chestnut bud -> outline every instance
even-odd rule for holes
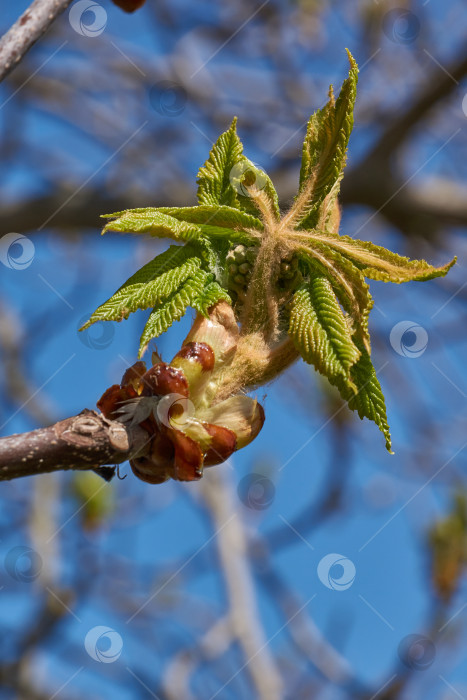
[[[183,481],[191,481],[198,480],[202,477],[203,455],[199,444],[194,440],[180,430],[170,429],[167,433],[175,448],[175,455],[172,469],[170,475],[173,479]]]
[[[124,402],[137,397],[137,393],[131,385],[121,387],[117,385],[113,385],[108,388],[97,402],[97,407],[107,419],[117,419],[119,415],[118,411],[124,404]]]
[[[114,4],[116,5],[128,13],[132,13],[141,7],[145,2],[145,0],[113,0]]]
[[[172,393],[187,397],[189,396],[188,382],[182,370],[162,362],[150,368],[142,377],[142,388],[141,395],[145,396],[164,395]]]
[[[121,387],[127,385],[131,385],[138,393],[141,387],[141,379],[146,372],[146,363],[143,361],[138,361],[130,367],[128,367],[123,376],[121,382]]]
[[[207,343],[191,341],[183,345],[181,349],[172,360],[171,365],[182,370],[188,382],[190,391],[190,396],[196,405],[197,400],[202,394],[210,378],[215,362],[215,355],[213,349]]]
[[[209,447],[204,456],[204,467],[220,464],[229,458],[236,449],[237,438],[235,433],[231,430],[222,426],[207,423],[203,423],[203,427],[211,437],[211,442]]]
[[[157,470],[154,465],[151,459],[147,457],[140,457],[129,460],[130,465],[133,472],[138,478],[147,483],[154,484],[161,484],[168,480],[170,477],[165,470]]]

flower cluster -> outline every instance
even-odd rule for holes
[[[163,482],[170,478],[183,481],[193,481],[201,478],[204,467],[220,464],[230,457],[233,452],[249,444],[260,431],[264,422],[264,410],[257,401],[243,394],[238,394],[218,401],[223,375],[232,363],[237,348],[238,328],[229,305],[222,301],[211,308],[208,319],[199,315],[181,349],[168,365],[156,355],[154,365],[147,370],[145,362],[139,361],[125,371],[120,385],[112,385],[96,404],[106,417],[132,425],[140,425],[148,432],[148,445],[144,455],[134,457],[130,462],[133,471],[141,480],[154,484]]]

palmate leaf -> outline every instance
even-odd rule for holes
[[[297,349],[305,361],[313,365],[317,370],[328,378],[330,382],[339,386],[344,385],[353,390],[357,390],[350,376],[350,370],[360,357],[360,352],[354,344],[349,326],[336,298],[330,283],[325,277],[315,277],[295,293],[291,304],[289,333]]]
[[[226,205],[235,208],[239,207],[237,195],[230,182],[230,172],[242,157],[243,151],[243,146],[236,132],[236,117],[229,129],[220,136],[211,150],[207,161],[200,169],[198,175],[198,201],[200,205]]]
[[[176,321],[180,320],[186,312],[188,306],[192,306],[193,302],[200,296],[202,292],[209,274],[203,270],[197,269],[182,285],[178,290],[174,291],[168,299],[155,306],[149,317],[140,340],[140,348],[138,357],[141,357],[150,340],[157,337],[163,333]]]
[[[280,214],[277,194],[273,184],[268,175],[243,155],[243,146],[236,132],[236,117],[229,129],[220,136],[211,150],[207,161],[200,169],[198,175],[198,201],[200,205],[225,206],[239,210],[256,217],[258,212],[248,193],[248,188],[253,185],[265,192],[276,217],[279,218]]]
[[[300,255],[313,275],[317,272],[328,279],[340,303],[351,319],[354,334],[359,338],[366,349],[370,352],[370,339],[368,327],[369,315],[374,303],[370,293],[369,285],[365,281],[363,274],[349,259],[322,243],[315,243],[311,254],[301,251]]]
[[[356,95],[356,89],[358,78],[358,66],[348,51],[350,66],[349,76],[343,83],[339,97],[335,101],[331,85],[328,103],[310,117],[303,147],[299,192],[307,192],[308,205],[304,210],[300,223],[300,227],[310,229],[315,227],[319,216],[319,209],[326,197],[332,192],[334,200],[338,193],[338,186],[345,164],[348,141],[353,127],[353,111]]]
[[[356,410],[361,419],[367,418],[375,422],[378,427],[385,437],[386,449],[392,454],[391,440],[390,431],[387,419],[386,408],[384,396],[369,354],[361,345],[361,357],[351,369],[351,374],[352,380],[357,388],[357,393],[353,393],[347,386],[338,387],[342,395],[348,401],[348,405],[352,410]]]
[[[295,293],[291,306],[289,333],[297,349],[305,361],[311,364],[337,388],[352,410],[356,410],[362,419],[366,417],[375,422],[385,437],[387,450],[391,452],[391,441],[384,398],[382,391],[369,355],[363,345],[352,337],[348,324],[334,295],[330,282],[325,277],[316,277]]]
[[[270,207],[277,221],[280,219],[280,212],[278,196],[274,186],[271,180],[264,170],[258,167],[251,161],[244,156],[235,167],[231,173],[231,182],[237,193],[240,208],[253,216],[257,215],[258,210],[249,192],[249,188],[253,186],[266,194]]]
[[[191,207],[179,207],[175,208],[171,207],[159,208],[158,211],[173,217],[179,220],[190,223],[212,225],[235,231],[245,231],[249,229],[263,230],[263,223],[256,217],[229,206],[220,205],[200,205]]]
[[[262,222],[257,218],[241,210],[225,206],[201,205],[192,207],[170,207],[135,209],[106,216],[111,216],[115,219],[107,224],[102,232],[112,231],[134,233],[148,233],[155,236],[171,238],[178,241],[184,240],[189,241],[203,237],[212,238],[214,242],[223,237],[230,241],[250,245],[257,241],[263,229]],[[259,232],[254,236],[253,231]]]
[[[213,281],[207,283],[198,296],[194,298],[191,306],[196,310],[206,317],[208,317],[208,312],[209,308],[220,301],[225,301],[230,304],[232,303],[231,297],[229,295],[217,282]]]
[[[209,224],[199,224],[200,232],[214,244],[220,239],[228,240],[230,242],[234,244],[255,245],[259,240],[259,238],[247,232],[240,230],[238,231],[218,226],[213,226]]]
[[[412,260],[407,257],[401,256],[381,246],[376,245],[370,242],[354,239],[348,236],[331,236],[314,232],[310,236],[318,242],[324,243],[334,250],[340,253],[352,261],[362,272],[365,277],[372,279],[386,282],[401,283],[409,281],[425,281],[446,275],[456,261],[456,257],[445,265],[438,268],[431,265],[424,260]]]
[[[189,241],[198,238],[201,234],[199,227],[193,223],[186,223],[168,215],[155,208],[144,208],[134,209],[107,215],[103,218],[108,218],[115,217],[112,221],[108,222],[103,229],[102,234],[111,231],[123,233],[148,234],[152,236],[162,238],[170,238],[176,241]]]
[[[190,277],[198,271],[202,263],[201,253],[198,247],[188,245],[184,247],[172,246],[166,251],[149,262],[127,280],[112,297],[103,304],[94,312],[89,320],[82,328],[82,330],[99,321],[120,321],[136,310],[149,308],[169,297]]]

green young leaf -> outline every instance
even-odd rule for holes
[[[317,277],[296,292],[292,302],[289,333],[295,345],[305,361],[309,362],[333,384],[337,387],[351,409],[357,411],[361,419],[365,417],[375,422],[385,437],[387,450],[391,452],[391,442],[384,397],[368,352],[360,342],[353,339],[348,324],[334,295],[330,282],[325,277]]]
[[[325,277],[316,277],[294,294],[291,308],[289,333],[297,349],[305,361],[311,364],[333,384],[344,385],[356,391],[356,388],[350,377],[350,369],[360,357],[360,352],[353,342],[349,325],[336,298],[330,283]]]
[[[124,233],[133,233],[137,234],[146,233],[152,236],[162,238],[170,238],[176,241],[188,241],[196,239],[200,236],[200,228],[195,224],[181,221],[162,212],[156,208],[147,207],[149,208],[128,210],[111,215],[105,215],[105,219],[115,215],[116,218],[105,225],[102,232],[112,231]]]
[[[370,242],[354,239],[348,236],[331,236],[314,232],[311,236],[314,240],[322,242],[351,260],[362,272],[365,277],[386,282],[400,283],[410,281],[424,281],[439,277],[445,276],[449,270],[456,262],[456,257],[445,265],[438,268],[431,265],[424,260],[412,260],[407,257],[401,256],[381,246],[376,245]]]
[[[356,410],[361,419],[368,418],[376,423],[385,438],[387,449],[392,455],[390,430],[387,419],[386,408],[384,397],[376,372],[371,361],[370,356],[364,348],[360,346],[361,356],[357,363],[351,369],[351,376],[353,381],[357,388],[357,394],[354,393],[346,387],[340,387],[341,394],[348,401],[348,405],[352,410]]]
[[[209,225],[210,224],[199,224],[200,232],[214,244],[218,239],[223,239],[227,240],[232,244],[243,244],[249,246],[254,245],[259,242],[259,238],[252,234],[241,230],[237,231],[232,229]]]
[[[184,207],[172,208],[174,207],[158,208],[161,212],[185,222],[192,223],[209,225],[229,229],[236,231],[246,231],[250,229],[263,230],[262,222],[256,217],[229,206],[207,205],[201,205],[192,207]]]
[[[95,311],[81,330],[86,329],[95,322],[107,320],[120,321],[124,318],[128,318],[129,314],[139,309],[145,309],[160,303],[164,299],[169,297],[190,277],[198,271],[201,266],[201,259],[199,250],[195,247],[188,245],[184,247],[172,246],[166,251],[149,262],[127,280],[123,286],[108,300]]]
[[[214,206],[218,205],[241,210],[257,219],[258,210],[252,200],[248,191],[248,187],[254,186],[266,193],[276,217],[279,218],[280,214],[277,194],[272,182],[265,172],[258,167],[243,155],[243,146],[236,132],[236,117],[228,131],[224,132],[215,143],[205,164],[200,169],[198,175],[198,200],[200,205]]]
[[[299,192],[307,201],[300,224],[301,228],[315,228],[319,215],[319,209],[326,197],[332,192],[333,200],[337,197],[339,181],[342,175],[346,160],[347,145],[353,126],[353,111],[356,95],[356,89],[358,78],[358,66],[349,51],[350,74],[343,84],[337,101],[335,101],[331,85],[328,103],[310,117],[303,147]]]
[[[370,340],[368,328],[368,318],[374,302],[371,296],[369,286],[365,281],[363,274],[350,260],[337,251],[322,243],[314,242],[312,250],[301,251],[301,256],[313,275],[317,273],[326,277],[329,281],[340,303],[351,319],[353,331],[369,352],[370,349]]]
[[[231,241],[224,236],[212,236],[211,238],[204,236],[200,241],[200,248],[203,261],[203,268],[211,273],[216,278],[220,280],[224,278],[225,274],[225,264],[226,258],[231,246]]]
[[[200,169],[198,175],[198,201],[200,205],[224,205],[235,208],[239,207],[236,191],[232,187],[230,180],[231,171],[242,157],[243,146],[236,132],[236,121],[235,117],[229,129],[220,136],[211,150],[208,160]]]
[[[150,340],[157,337],[166,331],[171,326],[173,322],[178,321],[186,313],[187,307],[192,306],[194,300],[198,298],[202,292],[209,274],[198,268],[183,284],[180,288],[173,292],[167,300],[155,306],[149,317],[140,340],[140,348],[138,357],[141,357]]]
[[[230,304],[232,303],[231,299],[227,291],[220,286],[217,282],[211,280],[204,288],[198,296],[192,302],[192,307],[206,317],[208,317],[208,312],[209,308],[220,301],[225,301]]]
[[[280,212],[278,196],[274,186],[271,180],[264,170],[258,167],[251,161],[244,156],[233,168],[230,177],[231,183],[235,190],[236,190],[240,207],[253,216],[258,216],[258,208],[249,188],[253,187],[266,195],[268,201],[268,205],[276,220],[280,220]]]

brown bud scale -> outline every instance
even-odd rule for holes
[[[164,395],[175,393],[185,397],[189,396],[188,382],[182,370],[172,367],[165,363],[160,363],[155,365],[144,374],[142,378],[143,387],[141,392],[143,396]]]
[[[127,369],[124,374],[121,381],[121,387],[128,385],[132,385],[137,392],[141,386],[141,379],[147,370],[145,361],[138,361]]]
[[[174,359],[181,358],[197,362],[200,364],[204,372],[212,371],[214,367],[215,357],[213,349],[207,343],[191,341],[182,346],[181,350],[175,355]]]
[[[231,430],[222,426],[208,423],[203,423],[204,428],[212,438],[211,444],[204,456],[204,466],[211,466],[219,464],[229,458],[236,449],[237,438],[235,433]]]

